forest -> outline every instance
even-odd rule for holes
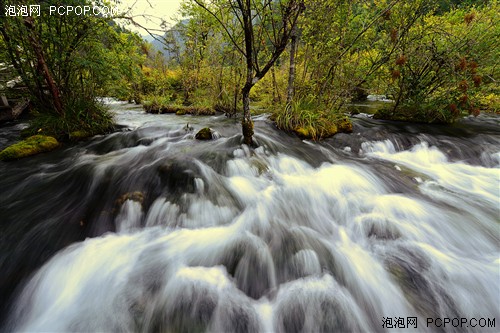
[[[250,144],[253,133],[251,116],[268,112],[278,128],[314,140],[329,137],[338,132],[350,132],[352,127],[349,117],[351,103],[365,99],[369,95],[384,95],[393,102],[378,108],[375,118],[427,123],[450,124],[464,116],[499,111],[498,69],[499,47],[498,1],[362,0],[348,1],[307,0],[253,1],[183,1],[178,22],[155,36],[157,48],[123,26],[123,22],[134,22],[125,12],[113,16],[75,15],[5,16],[0,23],[0,62],[21,79],[25,89],[3,92],[8,96],[22,95],[30,100],[32,121],[25,135],[44,134],[65,140],[106,132],[112,128],[112,118],[97,98],[105,96],[142,104],[150,113],[207,114],[222,112],[231,117],[241,117],[244,140]],[[19,4],[30,5],[30,1],[3,2],[2,7]],[[41,13],[47,12],[52,1],[42,2]],[[68,1],[75,6],[91,3],[83,1]]]

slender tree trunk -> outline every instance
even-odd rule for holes
[[[243,2],[240,2],[240,6],[243,22],[245,47],[246,69],[246,79],[245,84],[242,90],[243,106],[243,115],[242,124],[243,140],[245,144],[250,145],[253,143],[253,123],[251,118],[250,105],[250,91],[256,81],[254,83],[254,63],[253,44],[254,40],[253,31],[253,26],[251,12],[251,0],[245,0],[243,6]]]
[[[30,34],[28,36],[29,41],[35,53],[37,60],[37,69],[44,78],[47,84],[52,97],[53,103],[56,110],[59,115],[64,116],[64,112],[61,101],[59,89],[55,83],[46,63],[43,53],[39,38],[35,37],[35,29],[32,17],[27,17],[24,21],[25,26],[30,30]]]
[[[253,141],[253,133],[254,135],[253,126],[253,122],[251,118],[250,105],[250,91],[252,87],[252,77],[250,72],[250,83],[248,80],[248,75],[247,77],[247,81],[244,86],[242,90],[243,108],[243,115],[242,124],[243,140],[244,144],[252,145]]]
[[[291,104],[293,100],[294,90],[294,85],[296,68],[295,57],[297,45],[297,30],[295,25],[292,30],[291,36],[290,55],[289,74],[287,92],[287,102],[286,100],[287,106]]]

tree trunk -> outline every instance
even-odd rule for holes
[[[253,142],[253,133],[254,135],[253,126],[253,122],[251,118],[250,107],[250,91],[252,87],[252,83],[247,81],[245,85],[242,90],[243,106],[243,115],[242,124],[243,140],[244,144],[251,146]]]
[[[27,17],[24,21],[25,26],[30,30],[30,34],[28,36],[29,41],[35,53],[37,60],[37,69],[44,78],[47,84],[52,97],[53,103],[56,110],[59,115],[64,116],[64,112],[61,101],[60,96],[60,92],[51,75],[44,57],[42,49],[40,42],[40,39],[35,36],[35,29],[32,17]]]
[[[291,104],[293,100],[294,91],[295,69],[296,66],[295,61],[295,57],[297,45],[297,30],[295,25],[292,30],[291,36],[290,55],[289,74],[287,92],[287,102],[286,100],[287,106]]]
[[[250,91],[257,80],[254,81],[254,57],[253,41],[254,43],[253,27],[251,11],[251,0],[245,0],[244,2],[240,2],[240,7],[242,15],[244,32],[246,67],[246,81],[242,90],[243,106],[243,111],[242,128],[244,144],[250,145],[254,142],[252,138],[254,133],[253,128],[253,123],[251,118],[250,105]]]

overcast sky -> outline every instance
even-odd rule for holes
[[[182,0],[121,0],[119,7],[123,10],[131,9],[131,15],[135,16],[134,20],[149,29],[160,29],[161,18],[171,24],[175,21],[172,19],[176,16]],[[139,32],[142,35],[147,35],[146,31],[128,26],[132,30]],[[147,16],[149,18],[138,17],[141,15]]]

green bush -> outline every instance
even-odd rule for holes
[[[349,119],[340,112],[340,110],[334,111],[321,111],[321,107],[311,101],[301,100],[285,107],[284,109],[279,109],[274,113],[273,118],[278,128],[287,131],[293,132],[302,138],[307,139],[317,140],[330,137],[340,132],[352,132],[352,125]]]
[[[66,140],[75,137],[74,133],[78,133],[79,138],[83,132],[89,136],[106,133],[113,129],[113,119],[107,108],[101,103],[95,100],[87,100],[82,98],[80,99],[74,99],[65,103],[65,112],[63,117],[55,112],[48,111],[42,112],[33,111],[34,118],[30,123],[29,128],[25,131],[25,135],[43,134],[52,136],[60,140]]]

